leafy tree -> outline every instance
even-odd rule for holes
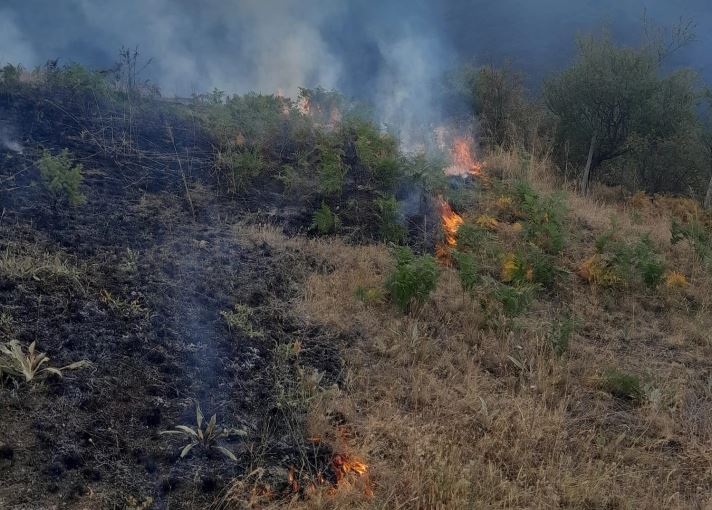
[[[586,162],[581,180],[581,188],[584,193],[588,192],[590,176],[605,163],[627,156],[639,156],[636,160],[640,164],[640,155],[654,153],[661,144],[694,132],[695,117],[694,113],[696,94],[693,76],[687,71],[679,71],[666,76],[661,76],[661,61],[673,48],[656,43],[639,48],[617,47],[608,34],[598,38],[591,36],[579,39],[577,59],[574,64],[546,82],[544,88],[544,99],[549,110],[558,118],[558,137],[567,142],[573,157]]]

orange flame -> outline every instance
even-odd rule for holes
[[[451,154],[452,164],[443,171],[446,175],[467,177],[469,175],[474,176],[478,176],[482,175],[482,165],[473,156],[471,147],[473,142],[470,137],[458,137],[453,142],[451,150]]]
[[[438,197],[441,220],[444,232],[445,243],[441,243],[436,246],[436,255],[440,260],[448,260],[450,250],[457,246],[457,232],[464,221],[462,217],[453,211],[449,203],[440,196]]]

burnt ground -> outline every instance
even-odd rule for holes
[[[306,271],[327,269],[299,254],[274,256],[268,245],[256,246],[238,239],[232,225],[245,219],[245,205],[213,193],[199,157],[190,166],[191,205],[186,197],[183,179],[168,156],[121,161],[81,145],[76,129],[52,134],[41,121],[18,129],[26,153],[18,154],[0,148],[0,255],[3,271],[0,275],[0,342],[15,338],[26,346],[34,340],[56,367],[85,358],[93,367],[31,385],[5,377],[0,385],[0,508],[122,508],[146,501],[146,508],[204,508],[217,497],[231,479],[262,467],[278,492],[287,486],[287,469],[293,466],[306,477],[329,477],[330,450],[309,443],[294,425],[301,419],[299,398],[285,404],[285,381],[294,381],[301,369],[319,370],[326,385],[339,382],[341,366],[338,347],[343,341],[327,331],[305,329],[288,305]],[[61,147],[69,145],[84,165],[86,204],[74,209],[56,203],[42,191],[33,163],[41,146]],[[220,442],[239,458],[234,463],[215,450],[194,449],[186,458],[178,458],[185,440],[158,434],[179,424],[195,425],[194,399],[199,401],[207,417],[216,412],[220,426],[245,429],[247,437],[232,436]],[[219,313],[241,304],[253,313],[247,328],[229,328]],[[279,359],[280,347],[298,338],[303,345],[299,358]],[[180,139],[179,152],[189,141]]]

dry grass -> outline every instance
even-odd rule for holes
[[[483,313],[480,302],[489,298],[483,290],[471,297],[462,291],[455,271],[445,268],[431,300],[414,314],[402,315],[391,305],[375,300],[367,304],[355,298],[358,288],[380,288],[393,263],[385,245],[349,246],[337,239],[319,240],[286,237],[271,227],[239,227],[253,242],[325,261],[330,269],[308,275],[302,298],[294,306],[304,321],[331,328],[355,339],[345,353],[348,370],[341,393],[312,410],[312,434],[324,433],[323,415],[329,407],[346,414],[356,433],[349,446],[368,462],[373,498],[353,487],[286,504],[291,508],[399,508],[424,509],[507,508],[712,508],[712,337],[712,290],[709,280],[688,246],[669,246],[669,222],[632,220],[628,209],[568,194],[571,238],[560,263],[573,269],[592,248],[591,241],[608,228],[614,215],[624,236],[649,232],[670,263],[688,275],[691,285],[685,290],[607,291],[590,286],[571,273],[550,293],[541,297],[524,316],[513,318]],[[645,399],[640,405],[622,401],[602,390],[601,377],[609,367],[637,375],[643,383]],[[548,340],[553,324],[569,311],[578,317],[569,352],[560,358],[553,353]],[[531,178],[545,172],[545,163],[530,164],[525,172],[512,155],[497,154],[504,177]],[[533,179],[546,189],[552,179]]]

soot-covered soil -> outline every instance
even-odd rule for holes
[[[86,358],[93,366],[30,385],[5,376],[0,387],[0,508],[141,508],[204,508],[216,499],[232,478],[262,468],[276,491],[287,490],[287,470],[292,466],[309,476],[330,479],[330,450],[308,442],[300,429],[299,402],[291,408],[283,387],[305,370],[319,370],[325,384],[339,383],[341,367],[338,350],[340,339],[326,331],[304,328],[288,307],[306,270],[322,270],[320,262],[300,256],[274,255],[268,246],[242,241],[232,226],[246,218],[234,201],[220,200],[193,175],[190,184],[192,206],[186,198],[181,177],[171,168],[138,171],[89,153],[80,154],[86,170],[83,188],[88,202],[80,208],[54,207],[39,186],[34,160],[39,153],[30,149],[20,154],[1,149],[0,183],[0,342],[17,339],[25,346],[36,340],[38,350],[49,353],[54,367]],[[185,458],[178,457],[186,440],[159,433],[178,425],[194,426],[196,399],[207,417],[215,413],[220,426],[245,430],[248,436],[231,435],[219,442],[238,457],[235,463],[216,450],[193,449]],[[249,312],[247,324],[229,327],[221,314],[238,304]],[[278,359],[281,346],[299,338],[300,359]]]

